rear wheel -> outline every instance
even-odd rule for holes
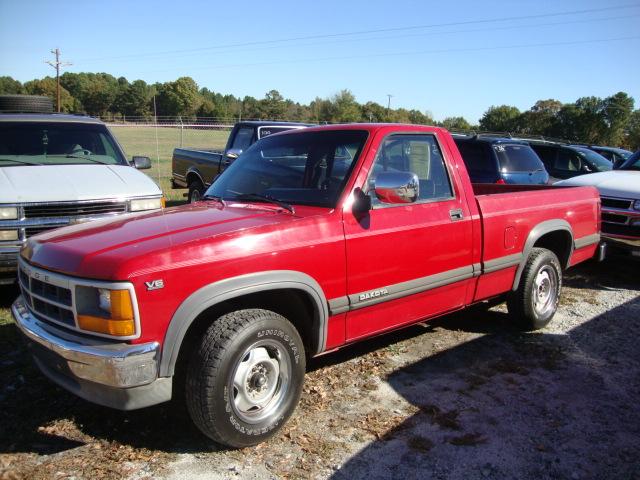
[[[562,270],[557,256],[552,252],[543,248],[533,248],[522,273],[520,284],[517,290],[510,295],[507,302],[509,313],[513,315],[521,327],[527,330],[535,330],[545,327],[552,319],[557,310],[562,283]]]
[[[204,194],[205,190],[203,183],[199,180],[194,180],[189,183],[188,188],[188,199],[189,203],[197,202],[197,201],[201,200]]]
[[[186,403],[193,421],[203,433],[218,443],[233,447],[244,447],[257,444],[271,437],[279,430],[294,411],[301,393],[305,371],[305,357],[303,343],[297,331],[289,321],[280,315],[270,311],[258,309],[247,309],[226,314],[215,321],[205,333],[198,348],[192,355],[188,368],[186,382]]]

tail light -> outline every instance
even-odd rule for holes
[[[501,178],[499,179],[494,183],[499,184],[506,184],[505,180]]]

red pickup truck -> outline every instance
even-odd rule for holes
[[[180,392],[197,427],[217,442],[238,448],[259,443],[274,434],[291,415],[300,397],[307,359],[363,339],[488,300],[505,299],[515,322],[527,329],[541,328],[551,320],[557,308],[564,269],[594,256],[599,244],[600,199],[594,187],[554,188],[544,186],[472,185],[453,139],[445,129],[421,126],[364,124],[314,127],[270,136],[252,146],[212,185],[201,202],[152,213],[142,213],[65,228],[31,238],[21,252],[19,278],[22,294],[11,307],[15,321],[32,346],[36,363],[49,378],[87,400],[121,409],[135,409],[169,400]]]

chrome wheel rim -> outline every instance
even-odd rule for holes
[[[196,189],[192,191],[191,196],[191,203],[199,201],[201,198],[200,190]]]
[[[282,345],[274,341],[264,341],[251,345],[240,357],[234,369],[231,381],[231,394],[230,402],[237,416],[247,423],[254,424],[262,421],[277,412],[285,400],[290,385],[291,365],[289,357],[284,350]]]
[[[534,309],[538,315],[543,316],[554,310],[557,302],[558,284],[557,276],[554,270],[551,266],[546,265],[538,271],[533,283],[533,305]]]

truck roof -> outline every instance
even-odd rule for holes
[[[10,113],[0,113],[0,122],[49,122],[72,123],[104,124],[101,120],[83,115],[60,114],[56,113],[30,113],[26,114],[22,113],[18,114]]]
[[[253,126],[257,127],[264,126],[315,126],[316,124],[305,123],[299,122],[273,121],[253,120],[249,121],[240,121],[235,125],[242,126]]]

